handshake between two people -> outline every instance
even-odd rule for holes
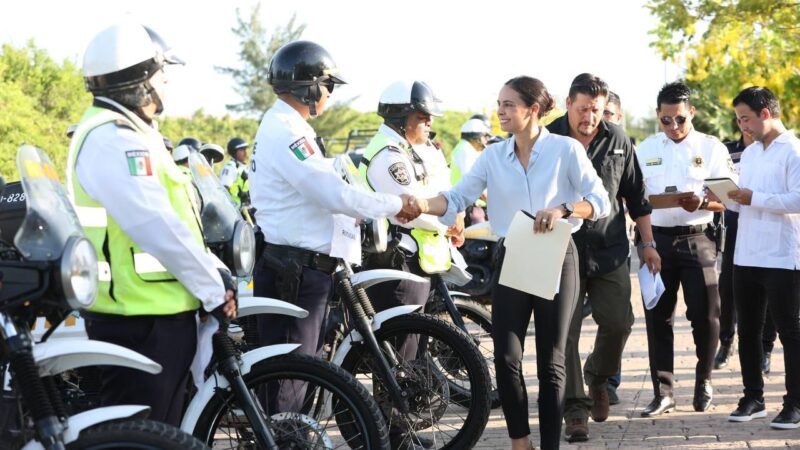
[[[411,195],[405,194],[400,195],[403,202],[403,207],[395,216],[400,223],[406,224],[414,220],[422,214],[431,213],[435,215],[442,215],[443,211],[438,214],[434,211],[431,211],[430,205],[428,199],[419,199]],[[459,248],[465,242],[464,233],[464,214],[460,212],[457,216],[456,223],[449,227],[446,234],[450,239],[451,243]],[[434,203],[442,198],[441,196],[434,199]],[[440,205],[439,209],[442,209]]]

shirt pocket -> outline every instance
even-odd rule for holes
[[[782,223],[778,221],[755,219],[750,219],[747,233],[740,237],[746,239],[747,254],[761,256],[779,256],[781,251],[782,240],[781,242]],[[742,240],[737,238],[737,244]]]
[[[710,177],[710,172],[707,167],[689,166],[686,171],[686,177],[694,181],[703,181]]]
[[[647,191],[651,193],[659,193],[663,192],[666,186],[666,181],[665,177],[666,173],[666,167],[662,162],[662,164],[646,166],[642,167],[642,172]]]

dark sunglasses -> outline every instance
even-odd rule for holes
[[[687,117],[678,115],[680,116],[675,116],[674,118],[669,116],[663,116],[659,118],[660,121],[663,125],[668,126],[673,124],[673,120],[678,126],[682,125],[688,120]]]

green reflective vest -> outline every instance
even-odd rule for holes
[[[146,135],[154,143],[150,150],[151,171],[166,191],[170,202],[179,218],[187,224],[196,242],[200,245],[205,246],[198,214],[192,202],[193,188],[190,177],[175,165],[167,151],[155,144],[162,137],[139,120],[107,109],[92,106],[84,114],[74,134],[70,144],[67,166],[67,186],[70,198],[87,236],[94,246],[98,256],[99,280],[99,290],[96,302],[90,311],[100,313],[128,316],[147,315],[169,315],[196,310],[200,307],[200,302],[153,256],[145,252],[131,240],[100,204],[87,195],[79,183],[75,170],[77,159],[87,135],[94,129],[110,122],[115,122],[120,126],[126,126]]]
[[[420,267],[427,273],[437,273],[449,271],[451,264],[451,258],[448,238],[437,230],[428,230],[417,228],[410,229],[410,234],[417,244]],[[369,165],[373,158],[383,150],[392,151],[407,152],[407,144],[397,142],[385,134],[379,131],[368,144],[362,156],[362,161],[359,165],[360,174],[374,192],[374,187],[370,184],[367,174]],[[414,176],[413,172],[408,176]]]

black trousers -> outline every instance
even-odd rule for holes
[[[289,343],[297,343],[302,345],[296,352],[317,356],[321,351],[324,337],[321,332],[326,317],[328,300],[332,292],[333,283],[330,274],[305,267],[303,271],[297,299],[292,303],[308,311],[309,315],[302,319],[283,315],[271,314],[258,315],[257,323],[261,346]],[[282,382],[278,391],[272,386],[266,400],[270,414],[277,412],[299,412],[305,399],[306,383],[300,382]],[[254,269],[254,295],[258,296],[283,299],[277,286],[278,273],[267,266],[262,258]]]
[[[402,259],[399,267],[392,265],[388,258],[371,258],[366,265],[366,269],[393,269],[411,273],[426,278],[426,282],[418,282],[405,280],[391,281],[378,284],[367,289],[367,294],[375,309],[378,312],[394,307],[404,305],[425,305],[429,297],[430,291],[430,284],[429,275],[421,269],[417,254]],[[419,335],[409,335],[399,350],[402,358],[406,360],[414,360],[417,352]]]
[[[111,366],[100,366],[102,406],[127,404],[146,405],[151,408],[150,419],[176,426],[180,425],[187,392],[187,385],[190,375],[190,366],[196,352],[197,332],[195,312],[170,316],[134,316],[94,315],[86,318],[86,330],[90,339],[108,342],[122,346],[148,357],[162,366],[162,372],[154,375],[138,370]]]
[[[734,293],[738,315],[739,339],[739,352],[745,396],[762,400],[764,385],[761,370],[761,362],[763,355],[762,332],[766,318],[767,304],[784,349],[786,395],[783,403],[800,408],[800,270],[748,267],[735,265],[734,270]]]
[[[733,263],[738,226],[737,225],[738,213],[726,212],[727,233],[719,278],[719,292],[721,303],[720,326],[720,345],[730,346],[733,342],[736,330],[736,311],[734,298]],[[767,305],[767,309],[762,342],[764,352],[772,352],[777,334]]]
[[[580,283],[578,270],[578,255],[574,242],[570,241],[562,267],[559,293],[552,300],[538,297],[498,284],[494,286],[492,293],[492,313],[494,352],[498,388],[509,435],[512,439],[521,438],[530,434],[527,393],[522,368],[525,340],[532,312],[534,316],[537,370],[537,377],[539,381],[539,425],[542,449],[559,449],[561,437],[561,423],[564,405],[566,376],[565,351],[570,322],[578,302],[578,294]]]
[[[696,356],[698,360],[695,371],[696,383],[710,378],[719,337],[719,326],[720,304],[716,268],[716,244],[709,232],[675,236],[665,234],[654,228],[654,237],[662,263],[661,276],[666,290],[653,310],[645,310],[650,368],[655,397],[672,395],[674,378],[674,342],[673,327],[678,288],[682,285],[687,311],[687,318],[691,324]]]

